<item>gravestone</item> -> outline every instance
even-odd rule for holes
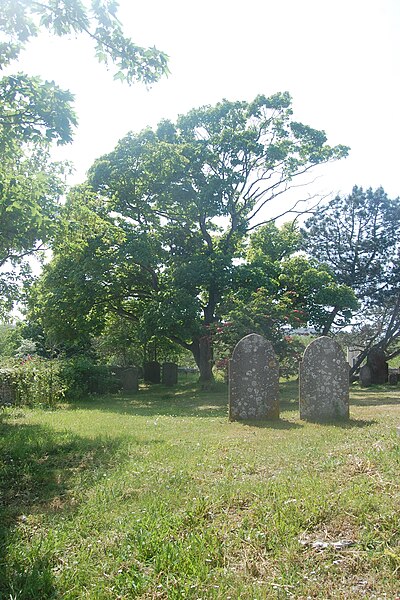
[[[372,348],[369,352],[367,358],[367,364],[371,371],[371,384],[385,384],[388,380],[388,365],[384,351],[378,348]]]
[[[337,419],[349,419],[349,366],[339,345],[332,339],[326,336],[322,336],[313,341],[306,349],[299,367],[299,384],[300,418],[305,420],[316,421],[323,421]]]
[[[16,396],[14,387],[12,386],[10,382],[4,380],[0,380],[0,405],[14,404],[15,400],[15,396]]]
[[[279,372],[279,365],[271,343],[261,336],[256,334],[250,334],[241,339],[235,347],[229,365],[229,420],[250,420],[273,419],[279,417],[279,400],[278,396]]]
[[[124,369],[120,371],[119,376],[121,383],[123,392],[128,394],[137,393],[139,388],[138,384],[139,374],[138,368],[133,366]]]
[[[388,379],[389,386],[390,385],[396,386],[398,383],[399,376],[397,372],[389,372]]]
[[[367,387],[371,386],[371,372],[370,367],[366,364],[361,367],[359,374],[359,382],[362,387]]]
[[[178,365],[174,363],[169,362],[162,365],[162,383],[168,386],[172,386],[178,384]]]
[[[161,380],[161,370],[160,363],[156,361],[150,361],[143,364],[143,373],[144,381],[150,383],[159,384]]]

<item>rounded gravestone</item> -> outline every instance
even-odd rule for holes
[[[229,420],[249,420],[272,419],[279,417],[279,365],[271,343],[258,334],[250,334],[241,339],[235,347],[229,366]]]
[[[123,392],[128,394],[132,394],[137,393],[139,388],[138,383],[138,368],[132,366],[121,370],[119,375],[121,382]]]
[[[143,377],[146,382],[158,384],[161,380],[161,367],[159,362],[155,361],[150,361],[143,364]]]
[[[311,342],[304,352],[303,359],[299,366],[299,388],[300,418],[305,420],[320,421],[349,418],[349,366],[339,345],[332,339],[326,336],[322,336]]]

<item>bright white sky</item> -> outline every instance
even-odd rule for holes
[[[86,171],[97,157],[112,150],[119,139],[129,131],[138,131],[149,125],[154,126],[163,118],[175,119],[177,115],[204,104],[213,104],[224,98],[231,100],[251,100],[258,94],[268,94],[288,90],[293,98],[294,118],[316,128],[325,130],[330,144],[342,143],[351,147],[349,159],[316,170],[321,177],[318,181],[319,190],[349,193],[354,184],[374,188],[382,185],[390,197],[400,196],[399,171],[400,108],[400,0],[216,0],[147,0],[143,2],[120,0],[119,16],[127,35],[140,45],[154,45],[170,56],[170,76],[148,90],[138,84],[132,87],[113,79],[95,60],[88,41],[57,40],[45,36],[30,44],[17,68],[53,81],[75,93],[79,123],[74,143],[57,153],[57,158],[68,158],[74,162],[77,171],[71,182],[83,181]]]

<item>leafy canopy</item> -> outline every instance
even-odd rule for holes
[[[54,83],[20,73],[4,76],[0,81],[0,302],[3,310],[9,310],[21,294],[20,281],[29,282],[29,262],[26,258],[44,247],[44,243],[52,239],[59,216],[59,200],[65,189],[62,176],[68,167],[51,163],[49,151],[52,143],[63,144],[71,142],[74,128],[77,122],[72,105],[74,95],[61,89]],[[117,18],[118,3],[111,0],[93,0],[89,7],[78,0],[46,0],[39,2],[32,0],[3,0],[0,4],[0,70],[16,60],[27,42],[45,29],[56,35],[87,34],[94,42],[97,59],[108,64],[112,62],[117,70],[114,76],[129,82],[139,81],[151,84],[167,73],[167,56],[154,48],[148,49],[139,47],[123,35],[121,25]]]
[[[227,299],[240,262],[244,260],[249,233],[272,219],[266,217],[267,204],[290,188],[295,180],[319,164],[347,156],[348,148],[344,146],[328,146],[325,133],[292,120],[291,98],[287,92],[269,97],[259,96],[251,102],[232,102],[225,100],[214,106],[201,107],[179,117],[175,123],[163,120],[155,130],[148,129],[136,134],[130,133],[120,141],[114,151],[97,160],[90,171],[87,185],[71,195],[65,210],[65,229],[54,249],[54,261],[47,269],[41,285],[41,293],[48,316],[60,314],[57,307],[70,307],[69,324],[77,320],[77,331],[82,326],[82,317],[73,309],[85,298],[87,316],[110,311],[137,322],[152,335],[163,335],[192,352],[206,379],[212,360],[212,349],[208,334],[209,326],[223,318]],[[63,277],[68,272],[68,285],[55,287],[51,282],[56,277]],[[52,328],[62,328],[60,319],[53,319]],[[287,205],[283,212],[297,212],[296,206]]]

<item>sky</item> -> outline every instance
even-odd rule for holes
[[[136,44],[155,46],[169,55],[170,75],[148,89],[138,83],[132,86],[113,80],[112,74],[97,64],[89,41],[81,39],[60,40],[44,35],[28,45],[19,62],[18,69],[54,81],[74,94],[79,123],[73,143],[55,152],[55,158],[72,160],[76,168],[71,183],[83,181],[87,170],[96,158],[112,150],[120,138],[130,131],[137,132],[166,118],[173,119],[193,108],[223,100],[251,100],[258,94],[270,95],[279,91],[289,91],[293,99],[294,118],[315,128],[325,130],[330,144],[345,144],[351,147],[349,158],[338,162],[322,166],[315,170],[316,180],[310,189],[323,193],[348,194],[354,185],[375,188],[382,185],[390,197],[399,197],[400,81],[400,0],[222,0],[147,0],[143,2],[120,0],[119,16],[125,32]]]

